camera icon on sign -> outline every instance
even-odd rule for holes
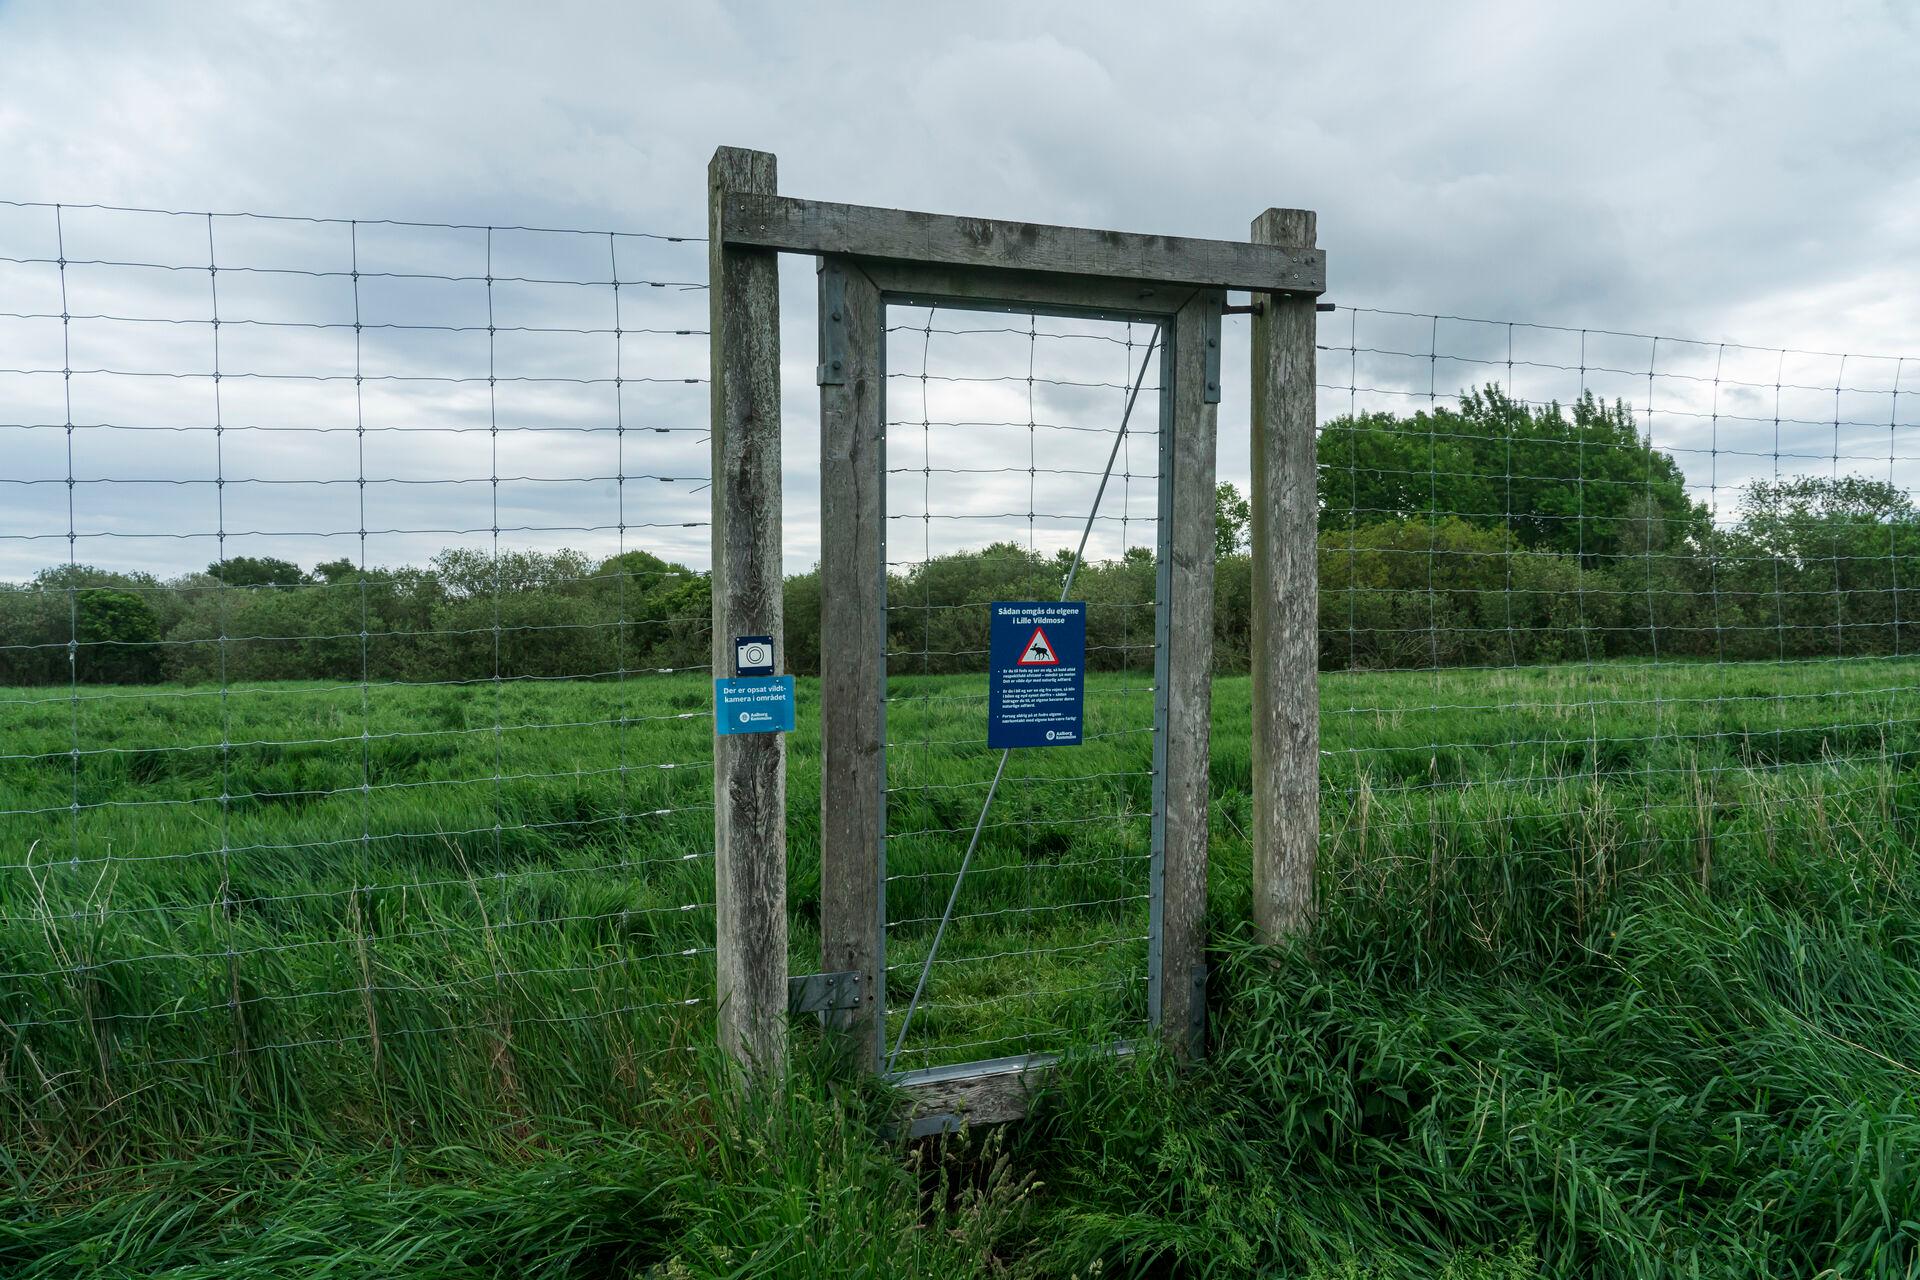
[[[770,667],[772,663],[772,653],[770,644],[762,641],[748,641],[737,645],[737,666],[743,669],[761,668]]]

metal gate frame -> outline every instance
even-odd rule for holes
[[[1309,652],[1313,634],[1312,308],[1325,283],[1324,255],[1310,244],[1201,240],[957,217],[779,197],[772,155],[721,147],[709,168],[713,402],[714,674],[727,672],[733,635],[773,635],[777,670],[783,669],[777,253],[809,254],[819,261],[822,661],[822,974],[789,979],[785,973],[785,751],[779,736],[715,737],[718,976],[722,1045],[762,1072],[782,1063],[787,1008],[817,1008],[849,1037],[856,1060],[880,1070],[884,1055],[885,663],[885,313],[888,303],[1140,321],[1162,326],[1162,366],[1148,1016],[1174,1052],[1195,1056],[1203,1050],[1216,417],[1220,391],[1221,318],[1228,289],[1247,289],[1278,314],[1256,328],[1256,387],[1254,504],[1281,507],[1255,537],[1255,577],[1269,576],[1274,629],[1297,650],[1303,616]],[[1044,1053],[932,1068],[889,1077],[913,1097],[913,1132],[1015,1118],[1053,1057]],[[1263,753],[1257,739],[1255,785],[1297,801],[1304,778],[1317,809],[1317,748]],[[1306,590],[1280,580],[1297,577],[1305,531]],[[1303,709],[1290,697],[1281,718],[1296,727]],[[1256,635],[1256,723],[1263,699]],[[1305,326],[1272,324],[1304,308]],[[1304,489],[1298,424],[1305,404]],[[1291,438],[1261,449],[1283,427]],[[1256,837],[1256,869],[1269,863]]]

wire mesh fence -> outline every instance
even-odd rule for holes
[[[1158,360],[1152,325],[898,305],[889,308],[887,348],[887,764],[885,890],[889,1062],[904,1070],[1044,1051],[1145,1029],[1153,796],[1160,450]],[[1059,599],[1071,576],[1071,596],[1087,601],[1085,740],[1069,748],[1001,752],[987,746],[988,637],[994,601]]]
[[[7,203],[0,221],[0,810],[0,990],[6,1105],[28,1131],[105,1090],[335,1077],[391,1082],[473,1075],[522,1095],[601,1069],[636,1078],[705,1033],[713,940],[706,576],[706,366],[703,244],[680,237]]]
[[[711,1036],[713,911],[704,244],[696,239],[599,232],[0,203],[0,1100],[16,1133],[149,1082],[276,1088],[320,1072],[379,1090],[467,1080],[494,1101],[606,1077],[629,1089]],[[1665,862],[1706,883],[1729,842],[1775,857],[1841,847],[1855,830],[1910,830],[1919,533],[1909,360],[1346,307],[1320,319],[1319,535],[1323,887],[1333,927],[1389,909],[1435,938],[1482,939],[1526,910],[1592,912],[1635,870]],[[1147,1020],[1162,495],[1159,382],[1150,326],[895,305],[887,330],[887,1041],[902,1069],[1140,1036]],[[1058,596],[1083,529],[1089,629],[1086,741],[1070,750],[1016,752],[997,791],[985,730],[988,605]],[[1223,677],[1245,667],[1251,572],[1224,501],[1214,655]],[[1216,794],[1246,751],[1246,684],[1226,678],[1215,693]],[[818,662],[818,600],[790,577],[787,649],[802,677]],[[808,809],[810,728],[795,734],[793,810]],[[812,949],[805,873],[796,876],[795,956]]]
[[[1904,822],[1917,704],[1910,659],[1916,536],[1909,360],[1361,308],[1321,317],[1320,556],[1324,771],[1323,854],[1335,886],[1358,886],[1374,901],[1421,902],[1427,929],[1438,921],[1467,935],[1501,927],[1484,909],[1525,850],[1553,850],[1562,872],[1531,901],[1588,912],[1633,871],[1664,863],[1708,883],[1723,847],[1834,852],[1860,808]]]

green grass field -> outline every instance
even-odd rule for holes
[[[1215,691],[1212,1056],[1183,1075],[1160,1058],[1074,1060],[1034,1122],[992,1137],[904,1148],[874,1137],[881,1097],[825,1088],[829,1067],[804,1033],[792,1090],[743,1103],[712,1083],[710,690],[700,678],[387,687],[295,685],[0,690],[0,1139],[13,1203],[0,1222],[0,1275],[1442,1275],[1910,1275],[1920,1262],[1920,904],[1915,900],[1920,694],[1907,661],[1736,665],[1613,665],[1323,677],[1323,919],[1310,943],[1282,957],[1247,941],[1249,685],[1222,678]],[[1151,697],[1138,675],[1093,678],[1086,746],[1017,754],[901,1066],[1097,1044],[1140,1030],[1144,1001]],[[918,676],[890,689],[889,997],[904,1004],[991,772],[977,681]],[[817,694],[805,681],[789,756],[791,969],[817,966]]]

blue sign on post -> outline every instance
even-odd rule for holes
[[[715,731],[721,735],[791,732],[795,724],[794,678],[790,676],[715,679]]]
[[[997,602],[991,605],[988,746],[994,748],[1075,745],[1083,740],[1085,602],[1060,602]]]

